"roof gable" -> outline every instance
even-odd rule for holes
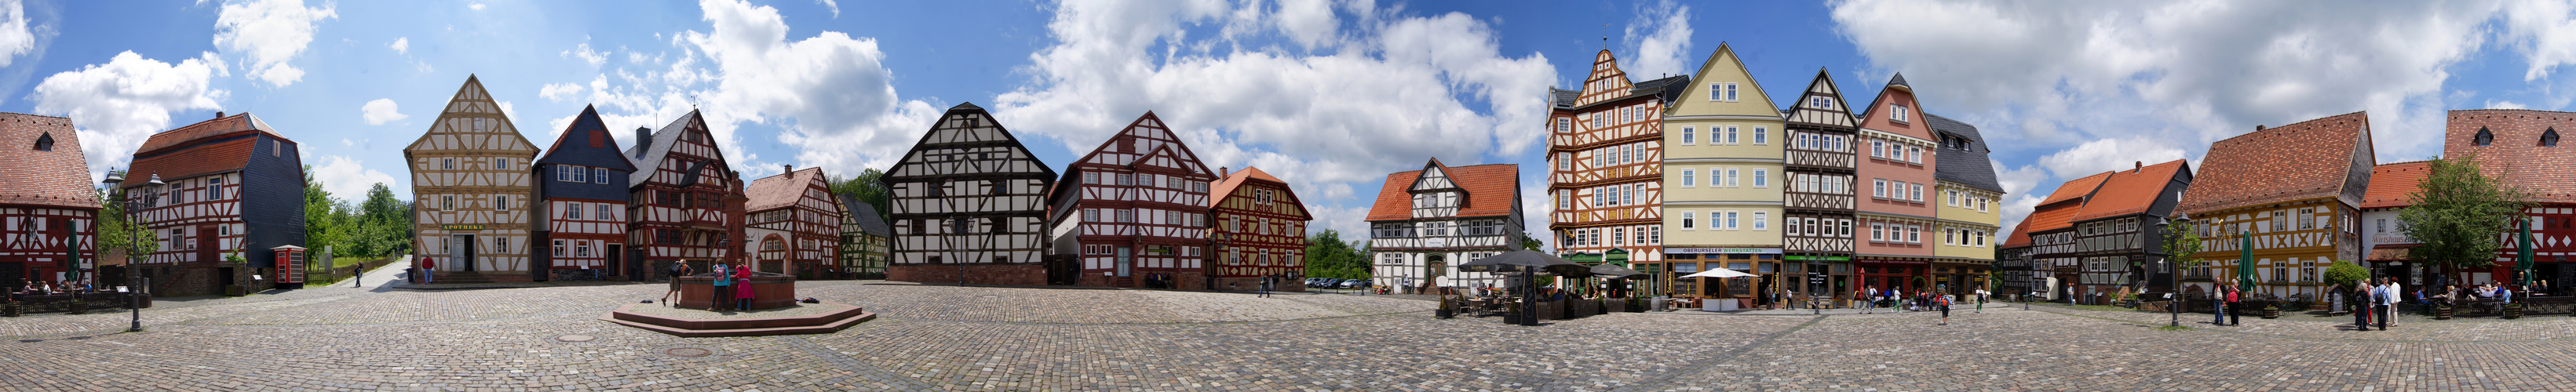
[[[2183,159],[2154,165],[2138,167],[2133,170],[2113,173],[2084,205],[2082,211],[2073,217],[2071,221],[2085,221],[2150,212],[2169,184],[2176,180],[2178,174],[2187,173],[2188,162]]]
[[[430,128],[404,149],[407,158],[412,151],[427,150],[474,150],[479,155],[504,155],[534,157],[537,153],[535,146],[524,138],[474,75],[470,76],[446,104],[440,115],[431,124]],[[483,138],[454,138],[455,145],[438,145],[437,136],[444,135],[482,134]],[[511,151],[506,154],[494,154],[493,151]],[[500,144],[477,144],[497,142]]]
[[[899,179],[958,174],[987,173],[1027,173],[1042,174],[1044,182],[1055,183],[1056,171],[1039,160],[986,110],[970,103],[962,103],[947,110],[898,162],[886,170],[881,182],[892,183]],[[1001,152],[976,152],[972,160],[958,155],[963,149],[1000,148]]]
[[[1749,70],[1728,44],[1722,42],[1690,79],[1673,104],[1665,106],[1665,115],[1721,115],[1778,116],[1777,107],[1761,86],[1758,79],[1751,77]],[[1750,88],[1738,88],[1735,101],[1719,101],[1713,94],[1725,93],[1711,89],[1713,83],[1740,83]]]
[[[1311,220],[1312,216],[1305,209],[1291,186],[1284,182],[1255,167],[1248,167],[1243,170],[1234,172],[1211,182],[1210,207],[1219,206],[1237,190],[1250,183],[1260,183],[1275,187],[1280,190],[1279,194],[1273,195],[1273,203],[1288,203],[1292,207],[1290,215],[1300,220]]]
[[[545,151],[536,164],[560,164],[603,167],[633,171],[635,166],[621,155],[622,148],[609,132],[594,107],[586,105],[581,114],[577,116]]]
[[[2563,136],[2576,130],[2576,113],[2514,109],[2451,110],[2445,136],[2444,155],[2448,157],[2474,157],[2481,170],[2503,183],[2523,188],[2540,203],[2576,203],[2576,181],[2569,180],[2565,173],[2576,164],[2576,144],[2562,139],[2551,145],[2543,145],[2543,138],[2553,132]],[[2472,135],[2479,131],[2489,131],[2493,137],[2487,146],[2475,145]]]
[[[80,209],[98,209],[100,204],[91,182],[79,136],[69,118],[13,113],[0,113],[0,163],[0,180],[0,204],[53,206]],[[39,142],[49,138],[52,144],[40,150]]]
[[[2411,161],[2376,165],[2373,170],[2368,188],[2359,207],[2365,209],[2392,208],[2410,206],[2413,202],[2412,194],[2416,194],[2422,181],[2430,175],[2430,161]]]
[[[829,184],[825,182],[822,170],[819,166],[791,171],[777,175],[756,179],[746,186],[746,211],[761,211],[779,208],[793,207],[805,196],[808,190],[818,186],[829,190]]]
[[[1911,137],[1927,141],[1938,140],[1933,134],[1917,97],[1899,73],[1893,77],[1890,81],[1862,112],[1861,126],[1870,130]],[[1903,121],[1896,120],[1891,106],[1907,106],[1907,119]]]
[[[1519,212],[1515,204],[1519,198],[1518,164],[1491,164],[1451,167],[1439,164],[1435,159],[1425,168],[1439,167],[1451,183],[1464,195],[1464,204],[1456,216],[1441,218],[1507,217],[1514,216]],[[1412,187],[1418,183],[1424,171],[1416,170],[1389,174],[1370,211],[1366,221],[1403,220],[1412,219]]]
[[[1785,120],[1790,123],[1815,126],[1849,128],[1857,126],[1828,70],[1820,68],[1817,75],[1803,92],[1797,101],[1789,102],[1792,108],[1786,109]]]
[[[2367,181],[2368,169],[2376,164],[2369,145],[2368,118],[2364,112],[2355,112],[2256,131],[2214,143],[2204,157],[2201,169],[2177,210],[2198,215],[2203,212],[2308,199],[2350,196],[2349,202],[2357,205]]]
[[[694,109],[651,133],[649,144],[641,142],[630,150],[630,166],[637,169],[630,173],[630,184],[641,185],[649,182],[659,165],[683,140],[687,134],[698,134],[700,140],[705,140],[710,156],[705,156],[698,166],[718,165],[719,170],[728,170],[730,164],[724,163],[720,144],[716,143],[703,120],[703,114]],[[702,168],[694,167],[683,173],[695,173]],[[695,183],[693,178],[684,183]]]

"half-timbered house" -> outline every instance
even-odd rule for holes
[[[855,194],[844,193],[837,196],[844,207],[844,216],[841,227],[839,264],[836,268],[842,278],[882,278],[886,270],[892,230],[875,205],[859,200]]]
[[[1069,164],[1049,192],[1052,227],[1048,234],[1057,254],[1080,255],[1074,283],[1085,286],[1205,289],[1208,277],[1203,263],[1208,245],[1208,185],[1217,176],[1151,112],[1146,113],[1079,160]]]
[[[629,148],[626,155],[636,170],[629,175],[627,228],[630,256],[654,270],[666,270],[674,262],[689,262],[699,271],[706,271],[710,262],[734,262],[738,252],[728,252],[727,243],[739,243],[741,183],[725,159],[698,111],[693,110],[658,130],[637,128],[636,145]]]
[[[1663,216],[1665,131],[1662,124],[1665,110],[1689,85],[1690,76],[1682,75],[1632,83],[1609,50],[1598,51],[1585,84],[1571,95],[1572,101],[1555,107],[1551,116],[1549,191],[1558,206],[1550,215],[1550,231],[1559,238],[1557,250],[1564,258],[1586,264],[1659,264],[1663,257]]]
[[[2014,234],[2018,238],[2027,233],[2028,250],[2022,254],[2030,261],[2030,267],[2042,284],[2033,287],[2037,290],[2046,290],[2046,298],[2064,301],[2083,280],[2082,255],[2078,252],[2077,235],[2073,220],[2112,174],[2105,172],[2071,180],[2059,185],[2026,216],[2022,228]]]
[[[536,265],[543,266],[550,272],[542,278],[554,280],[586,280],[620,277],[636,280],[661,278],[657,270],[650,270],[626,258],[630,176],[636,170],[593,107],[586,106],[536,162],[531,172],[534,177],[535,221]]]
[[[1856,180],[1857,160],[1855,144],[1858,124],[1827,70],[1820,70],[1789,108],[1783,110],[1787,133],[1784,140],[1786,178],[1781,231],[1783,250],[1781,258],[1787,262],[1805,264],[1802,269],[1831,271],[1829,276],[1836,295],[1843,295],[1867,284],[1848,280],[1865,280],[1870,270],[1853,268],[1856,192],[1863,192]],[[1767,224],[1757,216],[1752,224],[1757,228]],[[1671,271],[1677,275],[1686,271]]]
[[[156,134],[147,139],[134,155],[125,180],[118,185],[130,202],[143,203],[136,219],[152,232],[160,248],[148,256],[130,262],[141,265],[139,277],[151,278],[153,294],[164,296],[202,295],[258,291],[274,288],[274,279],[253,279],[274,276],[274,247],[305,243],[304,176],[297,145],[249,112],[227,116],[217,113],[215,118]],[[231,256],[241,257],[241,261],[226,261]],[[165,185],[151,184],[156,177]]]
[[[1040,161],[986,110],[966,102],[947,110],[922,138],[880,180],[887,186],[895,229],[892,260],[886,279],[902,281],[1039,285],[1047,283],[1047,270],[1041,259],[1045,255],[1046,201],[1043,194],[1053,186],[1057,172]]]
[[[2362,248],[2357,227],[2360,203],[2376,160],[2366,112],[2355,112],[2266,129],[2258,125],[2255,131],[2213,143],[2203,160],[2201,169],[2176,210],[2193,218],[2203,230],[2203,251],[2198,258],[2211,261],[2217,276],[2235,276],[2236,268],[2252,268],[2260,283],[2244,288],[2261,296],[2314,298],[2324,291],[2321,272],[2334,260],[2360,260]],[[2237,262],[2249,236],[2252,244],[2253,265],[2242,265]]]
[[[2561,134],[2576,132],[2576,113],[2514,109],[2482,109],[2449,111],[2444,142],[2444,157],[2473,161],[2483,173],[2507,186],[2523,189],[2530,195],[2522,223],[2531,228],[2536,279],[2552,281],[2552,291],[2561,291],[2559,283],[2576,282],[2576,264],[2570,264],[2571,256],[2576,256],[2576,178],[2567,174],[2576,163],[2576,146],[2561,146]],[[2382,272],[2394,276],[2409,276],[2430,281],[2439,274],[2447,284],[2471,285],[2495,282],[2516,284],[2512,270],[2520,240],[2518,234],[2499,243],[2494,265],[2488,268],[2450,269],[2425,269],[2422,263],[2381,266]],[[2399,195],[2414,193],[2414,186]]]
[[[820,277],[825,265],[838,260],[843,209],[836,201],[821,168],[796,169],[789,165],[778,175],[756,179],[747,185],[746,233],[751,239],[744,249],[758,261],[758,271],[796,275],[806,279]]]
[[[1213,202],[1210,206],[1211,237],[1216,244],[1212,269],[1216,287],[1229,290],[1257,288],[1264,277],[1277,279],[1276,290],[1303,291],[1303,285],[1287,283],[1305,277],[1307,239],[1305,230],[1312,218],[1288,184],[1256,168],[1248,167],[1240,172],[1222,172],[1224,176],[1209,185]]]
[[[95,219],[100,209],[99,195],[94,192],[79,137],[69,118],[0,112],[0,163],[0,198],[0,285],[23,288],[25,280],[74,281],[90,279],[80,271],[95,269]]]
[[[1486,285],[1505,287],[1502,276],[1490,273],[1458,271],[1457,265],[1515,250],[1524,238],[1517,164],[1491,164],[1449,167],[1434,158],[1422,169],[1389,174],[1367,217],[1372,233],[1370,248],[1375,255],[1373,273],[1374,283],[1385,287],[1411,281],[1415,286],[1474,287]]]
[[[520,135],[504,112],[473,75],[468,78],[425,133],[403,150],[412,179],[412,192],[416,200],[414,246],[429,257],[437,257],[438,282],[530,281],[547,272],[542,268],[530,268],[530,198],[532,191],[528,166],[538,153],[537,148]]]
[[[1695,264],[1682,268],[1697,271],[1723,267],[1730,262],[1748,262],[1763,254],[1776,259],[1781,253],[1781,232],[1774,224],[1781,215],[1785,184],[1783,121],[1776,105],[1729,45],[1722,44],[1691,78],[1688,89],[1662,111],[1662,236],[1663,264],[1638,263],[1635,269],[1658,279],[1665,277],[1666,265]],[[1785,263],[1780,273],[1799,276],[1800,283],[1827,270],[1806,270],[1802,263]],[[1690,294],[1739,296],[1695,284]],[[1643,292],[1664,293],[1663,280],[1652,280]],[[1814,285],[1812,295],[1831,295],[1824,285]],[[1560,211],[1578,201],[1559,198]],[[1563,243],[1577,238],[1561,238]]]
[[[2111,172],[2092,196],[2070,220],[2074,226],[2075,252],[2079,264],[2078,289],[2079,293],[2113,295],[2120,289],[2170,292],[2172,282],[2165,253],[2160,245],[2163,234],[2154,228],[2157,223],[2173,216],[2172,210],[2193,180],[2187,160],[2177,160],[2156,165],[2135,164],[2132,170]]]

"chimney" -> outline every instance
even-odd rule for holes
[[[1220,167],[1220,177],[1230,176],[1230,167]]]
[[[2263,125],[2258,124],[2255,128],[2255,131],[2258,132],[2262,131],[2266,129],[2267,128]]]
[[[2133,171],[2142,170],[2143,166],[2143,161],[2133,161],[2134,164]]]
[[[652,131],[649,127],[638,127],[635,131],[635,137],[633,143],[639,146],[649,145]]]
[[[226,117],[226,113],[222,111],[218,111],[216,112],[215,113],[214,118],[218,119]]]
[[[783,166],[782,173],[793,173],[795,170],[793,164],[787,164]]]

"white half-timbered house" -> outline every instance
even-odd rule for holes
[[[628,246],[641,251],[629,254],[655,270],[666,270],[674,262],[691,262],[696,271],[707,271],[708,263],[715,261],[735,261],[725,244],[736,237],[742,221],[726,203],[742,201],[741,183],[726,161],[698,110],[693,110],[658,130],[637,128],[637,145],[630,148],[627,155],[636,171],[629,175]]]
[[[843,219],[843,210],[831,193],[823,171],[819,168],[796,169],[791,166],[783,169],[781,174],[754,180],[747,185],[746,230],[749,244],[743,244],[757,262],[757,271],[797,275],[805,279],[815,278],[824,265],[838,258],[840,238],[839,224]]]
[[[253,292],[274,288],[274,279],[256,279],[274,275],[274,246],[304,244],[304,176],[297,144],[285,138],[252,113],[227,116],[217,112],[216,118],[153,135],[137,151],[121,187],[129,201],[143,203],[136,220],[152,231],[159,250],[137,261],[140,276],[151,279],[153,295],[170,296],[223,294],[229,291]],[[240,255],[241,262],[224,261],[227,255]],[[161,179],[164,185],[151,185],[153,178]]]
[[[663,274],[646,268],[626,257],[629,175],[635,171],[593,107],[586,107],[536,162],[533,170],[537,225],[535,258],[551,272],[543,278],[554,280],[591,280],[618,277],[640,280],[659,278]]]
[[[1525,235],[1520,201],[1518,164],[1499,164],[1447,167],[1434,158],[1422,170],[1391,173],[1366,218],[1372,228],[1371,250],[1375,255],[1373,274],[1377,285],[1397,285],[1410,280],[1414,286],[1432,285],[1453,287],[1504,286],[1499,274],[1457,271],[1456,265],[1518,249]]]
[[[892,194],[889,202],[895,231],[891,264],[886,279],[900,281],[1039,285],[1047,283],[1044,264],[1046,209],[1044,192],[1052,186],[1057,173],[1031,153],[986,110],[966,102],[947,110],[922,138],[880,179]]]
[[[469,76],[426,133],[403,150],[410,169],[415,201],[415,248],[422,256],[439,258],[435,264],[440,282],[531,281],[543,270],[530,268],[530,210],[532,192],[529,167],[539,150],[519,134],[500,107],[474,76]]]
[[[859,200],[855,194],[845,193],[837,196],[844,207],[841,235],[840,263],[837,267],[845,278],[882,278],[886,270],[892,230],[875,205]]]
[[[1208,245],[1207,185],[1216,178],[1187,146],[1149,111],[1067,168],[1050,189],[1052,230],[1048,233],[1057,254],[1079,255],[1074,282],[1081,286],[1205,289],[1209,278],[1203,263]]]
[[[69,118],[0,112],[0,163],[0,201],[0,286],[23,287],[26,279],[59,282],[89,279],[79,271],[95,268],[93,260],[96,253],[94,220],[100,209],[100,200],[88,178],[88,169],[78,135]]]

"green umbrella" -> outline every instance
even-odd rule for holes
[[[2517,263],[2515,267],[2518,285],[2530,285],[2530,273],[2535,267],[2534,252],[2532,244],[2533,240],[2529,224],[2520,224],[2520,236],[2517,245],[2518,253],[2516,257]]]
[[[2240,231],[2240,259],[2235,269],[2240,288],[2245,287],[2254,287],[2257,279],[2252,269],[2253,265],[2252,246],[2250,232]]]

